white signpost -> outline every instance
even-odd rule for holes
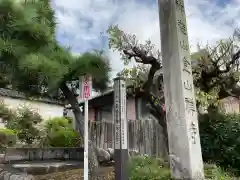
[[[80,97],[83,101],[84,99],[84,180],[88,180],[88,170],[89,172],[88,163],[88,99],[91,98],[92,86],[92,77],[90,76],[84,76],[80,78],[79,83]]]
[[[115,132],[115,146],[114,144],[115,152],[115,180],[127,180],[128,178],[128,168],[127,170],[128,164],[128,143],[127,139],[128,139],[127,131],[127,127],[126,106],[126,86],[125,81],[123,78],[119,77],[114,79],[114,112]]]

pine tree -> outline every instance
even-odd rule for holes
[[[56,22],[53,9],[51,8],[49,0],[0,0],[0,72],[2,85],[6,86],[8,83],[14,89],[24,92],[30,96],[50,96],[62,94],[66,101],[72,106],[76,121],[81,125],[81,131],[80,133],[83,137],[84,128],[83,123],[83,119],[80,119],[80,111],[77,99],[76,98],[76,92],[79,77],[85,74],[93,76],[93,88],[97,91],[103,91],[108,85],[110,68],[109,66],[108,59],[101,54],[100,53],[92,52],[85,53],[79,56],[73,56],[68,48],[61,46],[57,41],[55,36]],[[94,165],[93,168],[97,165],[97,161]],[[93,148],[91,145],[89,148]]]

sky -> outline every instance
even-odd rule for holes
[[[110,59],[111,67],[112,65],[113,76],[124,67],[118,52],[113,52],[108,49],[108,38],[106,32],[107,28],[112,24],[117,25],[126,32],[135,34],[140,41],[144,43],[145,40],[150,39],[155,44],[157,48],[160,48],[160,36],[157,0],[53,0],[52,5],[54,9],[57,20],[57,38],[60,43],[65,46],[70,46],[74,54],[78,54],[95,49],[104,49]],[[218,40],[232,36],[234,28],[240,27],[240,0],[185,0],[185,7],[187,18],[188,32],[191,50],[191,52],[195,52],[197,49],[197,42],[203,45],[208,44],[213,44]]]

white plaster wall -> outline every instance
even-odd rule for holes
[[[1,118],[0,120],[0,128],[4,128],[4,123],[3,125]]]
[[[74,115],[72,110],[68,110],[67,115],[68,117],[72,118],[72,125],[73,129],[77,130],[77,125],[76,124]]]
[[[0,97],[1,101],[2,99],[5,105],[6,104],[9,108],[16,109],[22,106],[25,106],[30,108],[36,111],[41,115],[44,120],[48,120],[49,118],[58,117],[62,117],[63,113],[63,106],[52,104],[42,103],[44,102],[33,101],[21,99],[16,99],[8,97]],[[0,121],[0,128],[3,127],[1,120]]]

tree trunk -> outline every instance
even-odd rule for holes
[[[165,104],[164,101],[164,97],[162,97],[163,90],[162,92],[161,90],[163,86],[163,76],[159,75],[158,77],[154,78],[154,77],[156,73],[160,68],[160,66],[158,62],[156,61],[151,64],[151,67],[149,72],[147,81],[144,83],[143,88],[144,92],[143,93],[143,98],[144,98],[150,103],[151,107],[151,112],[157,119],[163,130],[163,134],[164,138],[163,139],[165,144],[166,150],[167,151],[166,154],[169,154],[168,137],[167,124],[166,119],[166,115],[163,109],[162,105]]]
[[[77,131],[81,134],[82,137],[84,137],[84,119],[83,117],[85,116],[82,116],[82,111],[81,113],[80,108],[76,108],[78,109],[73,109],[74,119],[75,117],[75,124],[76,122],[75,126],[77,127]]]
[[[89,148],[88,155],[89,159],[88,163],[89,169],[89,179],[92,180],[100,180],[99,174],[98,172],[99,168],[99,164],[97,155],[96,148],[91,141],[88,141]]]
[[[71,104],[72,109],[74,114],[75,120],[79,128],[79,132],[82,138],[83,136],[84,138],[84,120],[85,119],[81,118],[81,113],[80,108],[78,102],[76,98],[72,92],[65,83],[63,83],[60,88],[62,91],[69,104]],[[90,180],[98,180],[99,178],[97,175],[98,167],[99,169],[99,164],[98,160],[96,146],[95,148],[93,144],[89,139],[88,143],[89,147],[88,153],[89,161],[88,159],[89,169],[89,176]]]
[[[167,153],[166,151],[166,154],[170,153],[169,152],[168,137],[167,124],[166,119],[166,115],[164,111],[163,110],[162,105],[161,107],[160,102],[156,104],[155,105],[155,100],[156,96],[154,99],[151,93],[144,93],[144,95],[143,97],[150,103],[151,107],[150,111],[152,114],[153,115],[158,119],[158,123],[161,125],[163,132],[163,134],[164,138],[163,138]],[[168,160],[168,158],[165,159]],[[164,156],[163,158],[165,158]]]
[[[167,160],[168,160],[169,149],[168,134],[167,127],[166,116],[163,117],[163,122],[164,126],[162,126],[163,130],[164,140],[166,148],[166,152]]]
[[[72,92],[65,83],[63,83],[60,88],[62,91],[69,104],[70,104],[73,111],[73,112],[75,119],[76,122],[79,127],[79,132],[82,137],[84,137],[84,121],[83,117],[81,120],[81,113],[80,108],[78,102],[76,98]]]
[[[163,138],[166,149],[166,156],[168,156],[169,152],[168,136],[167,124],[166,120],[166,116],[164,113],[163,115],[159,116],[161,115],[157,116],[158,121],[162,128],[163,132],[163,136],[164,136]],[[166,158],[167,161],[168,159],[168,157],[164,157],[162,158]],[[158,108],[160,107],[154,106],[154,108]]]

